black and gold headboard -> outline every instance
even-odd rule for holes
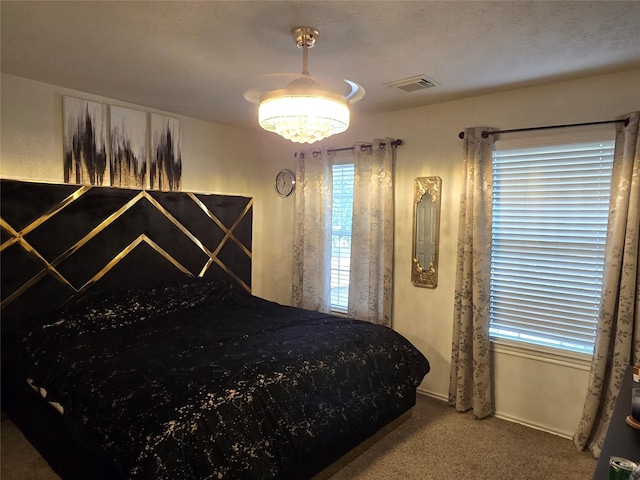
[[[230,279],[251,292],[252,199],[238,196],[176,192],[165,192],[105,187],[39,183],[10,180],[0,180],[0,225],[1,235],[0,258],[2,323],[58,307],[71,298],[89,291],[104,291],[149,286],[196,277]]]

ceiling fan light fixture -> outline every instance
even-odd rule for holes
[[[358,84],[346,80],[352,89],[351,95],[345,96],[327,89],[309,75],[307,65],[308,48],[313,47],[319,32],[311,27],[297,27],[291,31],[298,47],[303,48],[303,73],[283,89],[267,91],[259,97],[258,124],[267,131],[276,133],[284,138],[297,143],[312,143],[347,130],[350,120],[350,98],[357,102],[365,92]]]
[[[350,115],[349,106],[346,98],[329,91],[305,91],[284,89],[268,92],[261,97],[258,114],[260,126],[267,131],[276,133],[284,138],[297,143],[313,143],[335,134],[345,132],[349,125]]]

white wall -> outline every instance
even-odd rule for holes
[[[640,108],[640,69],[624,73],[587,78],[477,97],[397,112],[361,117],[355,112],[350,130],[316,145],[338,147],[382,137],[402,138],[406,144],[397,150],[395,251],[394,270],[394,328],[414,343],[430,360],[432,367],[420,390],[445,399],[448,391],[460,188],[462,180],[462,143],[457,133],[470,126],[489,126],[505,129],[607,120]],[[270,134],[241,130],[174,115],[181,119],[183,136],[183,189],[254,196],[253,290],[256,295],[285,304],[291,301],[292,242],[294,198],[281,199],[273,190],[274,175],[282,168],[294,169],[294,153],[299,147]],[[3,74],[1,88],[0,177],[62,182],[62,126],[61,95],[69,95],[135,108],[136,106]],[[538,358],[526,352],[496,348],[494,369],[496,406],[498,415],[568,436],[576,429],[583,403],[588,375],[585,365],[572,359]],[[415,287],[410,282],[413,180],[417,177],[434,175],[443,178],[439,284],[435,290]]]

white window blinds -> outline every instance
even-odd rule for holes
[[[348,306],[349,285],[350,277],[350,262],[354,180],[354,163],[334,164],[332,168],[333,187],[332,208],[332,242],[331,265],[331,297],[330,301],[332,310],[346,313]]]
[[[492,337],[508,339],[583,353],[592,354],[595,336],[601,292],[614,146],[610,133],[606,141],[589,141],[511,148],[497,141],[493,154],[492,260],[490,314],[490,333]]]

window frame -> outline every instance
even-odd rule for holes
[[[540,147],[574,143],[603,141],[608,142],[615,142],[615,128],[602,125],[583,128],[579,131],[567,132],[534,132],[520,133],[515,138],[511,136],[506,140],[497,139],[493,148],[499,150]],[[520,356],[534,357],[553,363],[561,363],[582,368],[591,360],[593,353],[582,352],[528,342],[522,340],[499,337],[491,333],[490,338],[493,349],[498,352]],[[490,287],[491,294],[493,294],[493,283]],[[491,325],[493,319],[490,319],[490,329]],[[492,232],[492,245],[493,243],[493,230]]]

